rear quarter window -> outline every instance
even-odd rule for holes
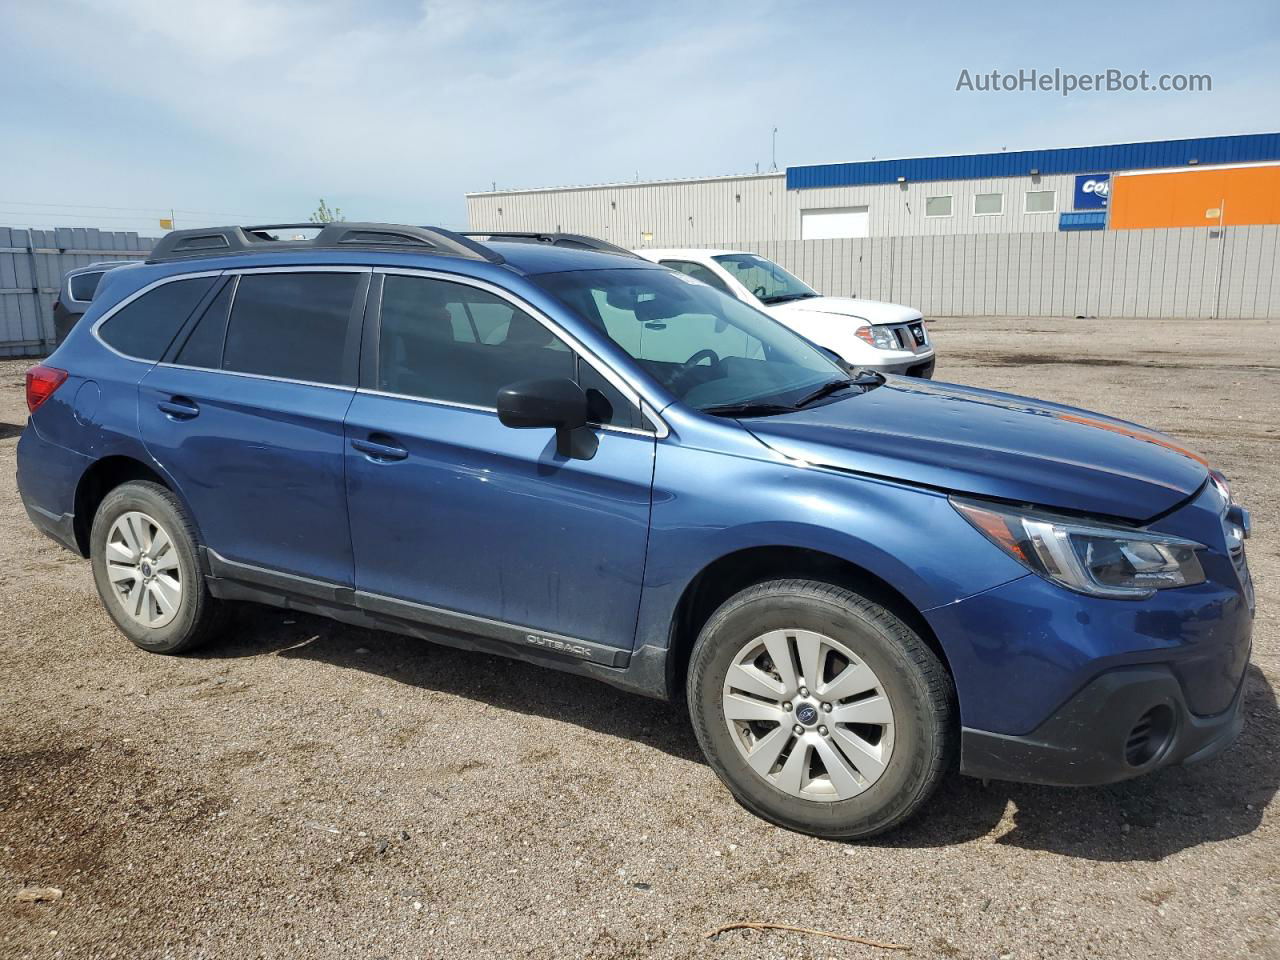
[[[197,277],[164,283],[146,292],[120,309],[103,322],[98,329],[98,336],[111,347],[121,353],[134,358],[155,361],[161,357],[192,312],[213,286],[217,277]]]
[[[71,277],[69,283],[69,290],[71,299],[82,303],[91,301],[105,271],[79,274]]]

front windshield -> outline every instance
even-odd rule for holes
[[[713,256],[715,260],[764,304],[774,304],[793,300],[821,296],[816,291],[772,261],[746,252]]]
[[[814,346],[763,313],[707,285],[675,271],[654,269],[612,269],[551,273],[530,278],[608,336],[677,397],[696,408],[716,412],[735,405],[789,405],[829,382],[846,374]]]

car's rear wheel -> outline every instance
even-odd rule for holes
[[[209,594],[199,570],[195,532],[181,504],[171,491],[156,483],[135,480],[112,489],[98,506],[90,536],[90,555],[96,585],[105,608],[121,631],[141,648],[158,653],[176,653],[189,650],[208,639],[223,624],[223,605]]]
[[[693,649],[687,683],[688,702],[695,732],[711,766],[743,805],[768,820],[794,830],[831,838],[862,838],[893,828],[907,819],[929,798],[948,766],[955,739],[954,692],[945,668],[919,635],[885,607],[846,589],[815,582],[790,580],[758,584],[730,598],[707,621]]]

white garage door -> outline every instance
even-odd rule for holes
[[[869,233],[868,207],[864,206],[810,209],[801,211],[801,239],[806,240],[867,237]]]

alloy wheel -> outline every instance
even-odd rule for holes
[[[845,644],[815,631],[773,630],[744,644],[727,671],[722,697],[723,712],[737,750],[754,772],[778,789],[794,797],[821,802],[843,801],[862,793],[879,779],[891,759],[894,737],[893,708],[876,673]]]
[[[148,628],[162,628],[171,622],[180,610],[183,586],[181,570],[176,548],[170,536],[154,518],[140,511],[131,511],[123,514],[113,522],[108,532],[105,549],[106,574],[114,596],[131,619]]]

